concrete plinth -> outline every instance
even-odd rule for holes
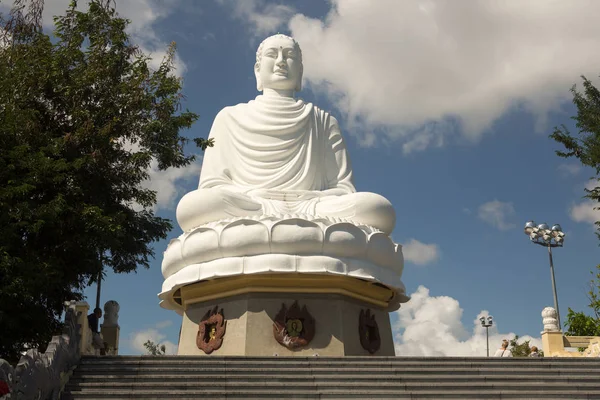
[[[116,326],[111,325],[105,326],[107,325],[101,325],[101,332],[104,342],[106,345],[106,350],[107,354],[114,355],[118,355],[119,343],[120,328],[117,324]]]
[[[369,310],[377,323],[380,339],[380,347],[373,355],[380,356],[395,356],[389,313],[381,304],[386,304],[383,300],[388,293],[388,289],[358,280],[354,282],[346,282],[334,279],[329,281],[330,285],[324,285],[320,288],[310,287],[310,280],[315,278],[300,277],[295,283],[285,287],[278,284],[277,277],[263,276],[252,279],[259,279],[263,282],[237,282],[232,285],[245,287],[244,293],[234,294],[235,290],[213,291],[221,294],[231,293],[232,295],[210,299],[206,297],[213,297],[210,282],[182,288],[182,298],[185,308],[182,325],[178,355],[207,355],[197,347],[196,340],[200,322],[205,314],[216,307],[222,309],[227,324],[221,347],[210,354],[216,356],[232,355],[247,356],[312,356],[316,354],[320,356],[366,356],[371,355],[361,344],[359,329],[359,319],[361,310]],[[289,308],[296,300],[301,308],[305,306],[315,321],[315,335],[308,345],[292,351],[279,343],[274,337],[273,328],[274,321],[283,304]],[[351,285],[363,285],[361,299],[352,296]],[[211,285],[231,285],[225,279]],[[289,276],[284,281],[295,282]],[[309,293],[316,290],[320,293]],[[316,277],[321,280],[326,278]]]
[[[79,328],[80,339],[79,350],[80,354],[87,354],[91,345],[92,338],[91,331],[88,324],[88,318],[87,320],[88,312],[90,307],[88,303],[84,301],[76,302],[77,321]]]
[[[555,353],[564,351],[564,344],[563,333],[560,331],[545,331],[541,333],[542,341],[542,346],[545,356],[550,357]]]

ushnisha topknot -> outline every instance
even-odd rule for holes
[[[299,61],[302,62],[302,52],[300,47],[297,41],[293,38],[289,36],[279,33],[268,37],[261,42],[257,50],[256,55],[256,61],[255,68],[258,70],[260,66],[262,55],[263,48],[266,41],[274,37],[279,37],[289,39],[294,43],[294,50],[297,52]]]

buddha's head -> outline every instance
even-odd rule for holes
[[[281,34],[276,34],[265,39],[258,48],[256,55],[255,74],[257,82],[257,90],[262,91],[266,88],[277,90],[289,90],[297,92],[301,90],[302,75],[303,71],[302,58],[302,54],[298,43],[291,37]]]

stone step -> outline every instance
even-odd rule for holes
[[[398,382],[421,382],[466,381],[471,382],[484,380],[486,382],[502,382],[506,380],[511,380],[521,382],[539,382],[540,377],[533,372],[519,376],[509,374],[490,376],[473,374],[461,376],[451,376],[447,374],[404,376],[376,375],[333,375],[319,376],[303,375],[299,376],[289,375],[242,375],[230,376],[206,374],[191,377],[187,376],[159,374],[153,375],[139,376],[131,375],[127,376],[119,375],[73,376],[68,383],[118,382],[122,383],[141,382],[152,382],[157,381],[171,384],[193,380],[195,382],[261,382],[265,383],[276,382],[285,382],[289,383],[302,382],[345,382],[349,381],[356,382],[387,382],[391,380]],[[598,374],[585,376],[579,375],[561,375],[552,377],[552,382],[557,382],[573,384],[590,382],[598,383]]]
[[[175,364],[201,363],[214,365],[223,364],[259,365],[264,364],[291,365],[305,365],[309,364],[328,365],[346,365],[350,364],[363,365],[415,365],[422,364],[483,365],[491,364],[493,365],[541,363],[548,363],[564,365],[569,365],[585,363],[594,364],[600,364],[596,358],[513,358],[481,357],[466,358],[462,357],[447,357],[443,358],[437,357],[353,357],[344,358],[324,357],[234,357],[169,356],[86,356],[81,358],[81,364],[146,364],[150,363]]]
[[[381,390],[412,391],[416,392],[424,390],[452,391],[461,390],[480,390],[484,391],[489,389],[506,390],[526,389],[530,390],[581,391],[600,389],[598,382],[578,382],[576,387],[566,382],[538,382],[504,381],[490,382],[472,381],[458,382],[454,381],[442,382],[404,382],[391,380],[377,383],[376,389]],[[205,383],[204,388],[212,390],[226,390],[231,389],[251,391],[268,387],[269,389],[279,391],[291,389],[298,390],[335,390],[342,387],[348,391],[357,390],[365,390],[374,386],[368,382],[357,382],[342,380],[328,382],[287,382],[275,381],[263,382],[259,381],[237,382],[217,382]],[[104,389],[109,390],[132,391],[159,391],[163,390],[184,391],[193,391],[202,390],[196,381],[185,381],[176,383],[168,382],[88,382],[69,384],[70,392],[98,390]]]
[[[470,380],[483,379],[492,381],[505,379],[532,380],[539,380],[540,378],[565,381],[590,380],[598,380],[598,372],[594,370],[557,371],[531,369],[497,371],[473,370],[457,371],[445,369],[424,372],[420,371],[405,371],[401,373],[396,373],[385,370],[370,374],[365,374],[359,368],[350,372],[345,371],[341,374],[331,370],[319,371],[320,370],[300,371],[284,374],[275,369],[257,371],[253,372],[246,370],[223,370],[203,371],[193,374],[175,374],[171,371],[159,369],[151,373],[143,374],[130,372],[118,373],[120,371],[108,371],[104,373],[89,374],[76,370],[70,381],[93,381],[116,380],[129,381],[133,380],[145,382],[155,379],[166,381],[191,380],[229,380],[234,381],[253,380],[268,381],[276,378],[283,380],[333,380],[337,379],[356,380],[367,380],[388,379],[421,381],[432,380]]]
[[[114,368],[143,368],[148,367],[181,368],[199,367],[210,368],[272,368],[283,369],[316,368],[359,368],[367,370],[374,368],[438,368],[442,367],[451,368],[495,368],[499,369],[514,368],[547,368],[551,369],[560,368],[594,368],[600,371],[600,359],[577,363],[565,363],[551,359],[525,359],[525,361],[479,362],[431,362],[393,363],[385,362],[357,363],[329,362],[310,363],[306,362],[287,362],[267,361],[251,363],[234,361],[222,362],[210,362],[210,360],[200,360],[193,362],[186,362],[151,360],[139,362],[129,361],[114,361],[100,360],[96,362],[83,362],[79,365],[85,369],[89,369],[109,367]]]
[[[262,361],[293,362],[298,361],[327,362],[332,361],[349,363],[356,362],[360,363],[368,361],[391,362],[430,362],[434,361],[445,362],[475,362],[482,361],[495,362],[518,361],[541,361],[539,360],[567,363],[593,362],[595,358],[511,358],[489,357],[413,357],[393,356],[389,357],[371,356],[347,356],[341,357],[319,356],[286,357],[264,356],[201,356],[169,355],[159,356],[141,355],[137,356],[133,355],[105,356],[84,355],[81,359],[82,362],[90,361],[94,362],[99,361],[107,361],[112,362],[121,360],[140,361],[148,360],[173,361],[179,362],[189,360],[193,361],[198,360],[208,360],[212,362],[221,362],[244,361],[251,362]]]
[[[269,375],[273,374],[288,375],[343,375],[354,374],[373,375],[384,374],[398,376],[411,376],[436,374],[463,375],[496,375],[500,374],[523,375],[571,375],[575,374],[600,376],[600,370],[593,368],[578,368],[574,366],[570,368],[549,368],[543,365],[533,365],[529,367],[495,368],[472,368],[468,367],[452,368],[445,367],[385,368],[325,368],[252,368],[226,367],[192,367],[170,366],[135,367],[123,368],[119,366],[110,366],[106,365],[101,367],[97,366],[92,367],[80,366],[75,370],[74,375],[135,375],[144,376],[162,374],[176,374],[189,376],[210,374],[233,375],[247,374],[258,375]]]
[[[581,393],[573,390],[567,391],[543,390],[471,390],[467,389],[450,392],[442,392],[438,390],[425,390],[417,392],[406,391],[402,392],[396,391],[375,389],[348,391],[344,390],[310,391],[293,389],[275,392],[271,390],[229,390],[225,391],[211,390],[179,391],[175,390],[153,391],[146,390],[133,392],[129,391],[118,391],[107,389],[82,393],[74,393],[70,396],[63,397],[64,400],[95,399],[127,399],[132,398],[152,400],[178,399],[208,399],[212,400],[249,399],[329,399],[334,400],[357,399],[378,399],[382,400],[403,399],[485,399],[533,399],[556,400],[560,399],[577,400],[600,399],[600,390],[592,390]]]
[[[348,357],[344,358],[309,357],[291,358],[275,357],[184,357],[119,356],[115,357],[84,357],[68,383],[63,399],[221,399],[439,399],[443,398],[466,399],[600,399],[600,359],[565,359],[553,358],[531,359],[471,358]]]

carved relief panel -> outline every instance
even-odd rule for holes
[[[371,315],[370,309],[365,310],[361,310],[359,316],[359,336],[362,347],[366,350],[371,354],[373,354],[380,349],[381,341],[378,325],[375,319],[375,315]]]
[[[196,340],[196,343],[199,349],[203,350],[206,354],[210,354],[221,347],[226,328],[226,324],[227,322],[224,317],[223,309],[217,312],[219,306],[215,306],[214,309],[208,311],[203,317],[199,324],[199,328]]]
[[[284,303],[275,318],[273,326],[273,334],[278,343],[291,350],[294,350],[307,345],[314,338],[315,332],[315,321],[311,314],[307,310],[306,306],[300,307],[296,300],[288,310]]]

